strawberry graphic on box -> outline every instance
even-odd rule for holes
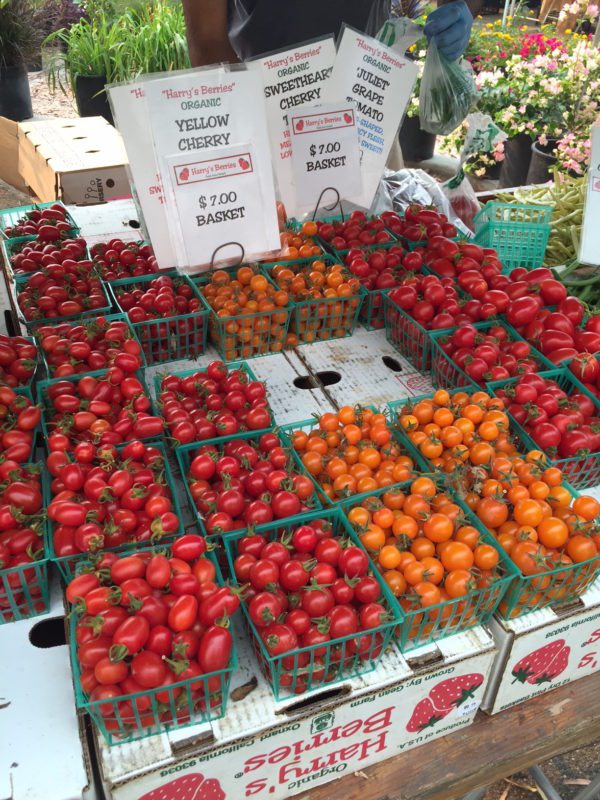
[[[344,112],[344,119],[346,123],[350,124],[353,120],[353,118],[351,114],[346,112],[345,114]]]
[[[226,800],[226,796],[218,780],[213,778],[205,780],[201,773],[195,773],[179,777],[143,795],[139,800]]]
[[[302,131],[304,127],[304,121],[301,119],[296,122],[296,130],[298,131]]]
[[[429,697],[422,699],[416,706],[406,728],[410,732],[418,732],[430,727],[446,717],[452,710],[460,707],[468,700],[473,699],[475,692],[483,682],[483,675],[479,673],[471,673],[443,680],[434,686],[429,693]]]
[[[248,161],[244,158],[240,157],[238,162],[241,169],[245,170],[249,169],[250,165]]]
[[[557,639],[525,656],[512,669],[513,683],[518,682],[536,685],[551,681],[560,675],[567,668],[570,653],[570,649],[564,639]]]
[[[181,181],[187,181],[189,178],[189,169],[186,167],[180,171],[180,175],[179,176]]]

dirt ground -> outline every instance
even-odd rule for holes
[[[572,800],[590,781],[600,770],[600,740],[590,746],[559,756],[541,765],[548,776],[564,800]],[[34,113],[36,117],[55,116],[73,116],[77,114],[71,93],[65,95],[58,89],[55,93],[51,93],[44,72],[30,73],[30,81]],[[494,784],[489,788],[485,796],[485,800],[535,800],[543,797],[531,778],[527,773],[517,773],[509,778]],[[0,208],[8,208],[28,202],[27,198],[0,180]]]

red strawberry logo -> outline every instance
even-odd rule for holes
[[[513,683],[518,682],[536,685],[551,681],[560,675],[567,668],[570,650],[564,639],[558,639],[524,656],[512,669]]]
[[[187,181],[189,178],[189,169],[185,166],[180,172],[179,176],[181,181]]]
[[[226,800],[226,796],[218,780],[213,778],[205,780],[203,775],[199,773],[194,773],[189,775],[179,777],[143,795],[139,800]]]
[[[240,156],[238,163],[242,170],[246,170],[249,169],[250,165],[248,161],[244,158]]]
[[[461,706],[468,700],[473,699],[475,692],[482,684],[484,676],[479,673],[470,673],[465,675],[443,680],[434,686],[429,692],[429,696],[420,701],[415,708],[406,728],[408,732],[417,732],[433,726],[439,721],[445,718],[452,710]]]
[[[350,113],[346,112],[345,114],[344,112],[344,118],[345,122],[349,124],[352,123],[353,119],[352,115]]]
[[[296,131],[302,131],[304,127],[304,121],[301,119],[296,122]]]

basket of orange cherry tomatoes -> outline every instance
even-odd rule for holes
[[[284,426],[283,431],[301,460],[304,467],[326,501],[336,503],[348,497],[365,495],[377,489],[410,479],[418,469],[423,469],[425,463],[418,455],[414,459],[398,440],[397,435],[391,428],[385,415],[372,408],[344,406],[337,413],[326,412],[318,418]]]
[[[313,221],[308,220],[300,225],[288,229],[281,232],[280,236],[282,248],[281,254],[278,256],[278,260],[295,260],[318,256],[323,253],[323,249],[317,242],[315,238],[317,234],[318,228],[317,223]]]
[[[213,270],[193,279],[210,307],[209,332],[211,340],[225,361],[233,361],[282,351],[286,341],[291,312],[288,293],[269,280],[258,267],[250,266]]]
[[[444,484],[444,475],[434,478],[422,476],[410,481],[377,490],[359,500],[353,498],[343,501],[342,508],[364,547],[372,557],[389,589],[399,603],[404,619],[396,631],[400,650],[406,651],[487,622],[493,614],[516,574],[513,564],[480,522],[461,505],[455,492]]]
[[[352,334],[357,322],[360,309],[366,293],[358,279],[350,274],[345,267],[332,256],[323,255],[319,257],[279,263],[265,266],[268,275],[279,287],[289,295],[293,307],[292,320],[287,339],[287,346],[292,347],[301,344],[344,337]]]

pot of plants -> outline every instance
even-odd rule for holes
[[[84,117],[93,116],[102,116],[109,122],[114,125],[114,121],[105,89],[106,77],[102,75],[76,75],[75,80],[75,97],[78,111],[80,116]]]
[[[528,171],[530,165],[532,152],[531,147],[531,137],[526,134],[522,133],[505,141],[504,150],[505,157],[503,162],[499,180],[499,188],[522,186],[526,184]]]
[[[489,180],[499,180],[503,165],[502,162],[498,162],[486,166],[484,175],[480,177]]]
[[[33,114],[27,68],[25,63],[17,66],[7,67],[0,67],[0,115],[17,122],[30,118]]]
[[[556,156],[553,152],[556,146],[556,141],[551,140],[545,145],[541,145],[538,141],[534,142],[531,147],[532,155],[526,182],[528,185],[545,183],[552,179],[551,170],[557,160]]]
[[[406,162],[418,162],[432,158],[435,150],[436,136],[421,129],[419,117],[411,117],[405,116],[399,134],[399,139],[402,151],[403,157]]]

